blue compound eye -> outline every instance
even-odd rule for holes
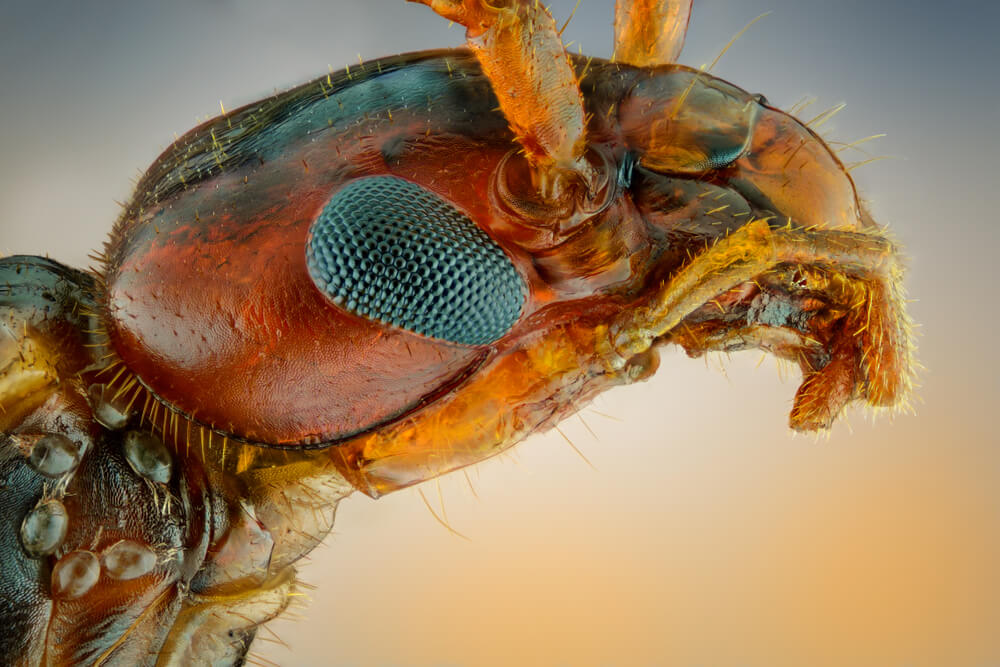
[[[467,216],[434,193],[408,181],[396,177],[382,176],[354,180],[334,195],[311,226],[307,247],[307,266],[313,282],[337,305],[358,315],[434,338],[467,345],[490,344],[505,335],[519,318],[527,287],[504,251]]]

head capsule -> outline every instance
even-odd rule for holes
[[[450,52],[392,57],[362,74],[315,81],[197,127],[165,152],[144,177],[109,246],[104,306],[112,347],[156,403],[181,420],[232,441],[265,448],[322,449],[350,481],[373,496],[477,461],[558,420],[607,387],[648,376],[658,364],[652,342],[668,338],[654,306],[691,257],[750,223],[859,228],[859,209],[850,179],[823,143],[803,126],[738,88],[680,66],[645,69],[590,62],[581,86],[588,109],[588,159],[596,175],[576,205],[556,210],[531,198],[537,191],[488,83],[469,54]],[[750,288],[731,298],[730,322],[759,325]],[[717,326],[718,321],[698,310],[695,324]],[[788,328],[796,323],[768,315],[767,325]]]

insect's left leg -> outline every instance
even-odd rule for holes
[[[542,3],[532,0],[410,0],[428,5],[440,15],[466,27],[469,45],[476,55],[499,100],[500,106],[525,153],[533,171],[534,181],[542,198],[551,202],[555,210],[563,208],[573,184],[583,184],[587,192],[594,193],[600,188],[600,177],[586,158],[585,117],[582,98],[576,75],[559,36],[554,20]]]
[[[614,25],[615,39],[614,61],[641,67],[664,65],[676,62],[682,49],[690,17],[692,0],[616,0]]]

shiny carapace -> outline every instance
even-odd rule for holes
[[[171,145],[144,174],[90,274],[33,256],[0,260],[0,478],[3,490],[0,655],[18,664],[236,664],[242,662],[258,627],[283,611],[295,589],[295,564],[329,533],[338,501],[356,490],[375,497],[482,460],[565,418],[607,388],[647,378],[657,369],[657,347],[675,342],[695,356],[709,350],[764,349],[800,365],[804,377],[791,410],[792,429],[826,429],[851,400],[885,408],[903,402],[909,389],[911,356],[897,247],[868,216],[843,165],[815,133],[756,94],[677,63],[691,9],[689,0],[618,0],[613,61],[569,56],[547,9],[532,0],[423,0],[437,13],[466,27],[469,48],[390,57],[329,75],[211,120]]]

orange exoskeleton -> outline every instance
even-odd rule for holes
[[[866,212],[843,165],[815,133],[759,96],[677,63],[690,14],[691,0],[618,0],[613,62],[568,55],[548,9],[533,0],[420,0],[467,30],[469,49],[399,55],[335,73],[208,121],[176,141],[145,173],[90,275],[35,256],[0,259],[0,409],[5,564],[0,579],[1,654],[22,664],[239,664],[260,625],[281,613],[295,589],[295,564],[330,532],[337,502],[357,489],[373,498],[491,457],[533,433],[553,426],[607,388],[647,378],[658,368],[657,347],[674,342],[692,354],[757,347],[799,364],[804,376],[789,419],[793,430],[825,430],[851,400],[886,408],[906,401],[913,364],[897,248]]]

